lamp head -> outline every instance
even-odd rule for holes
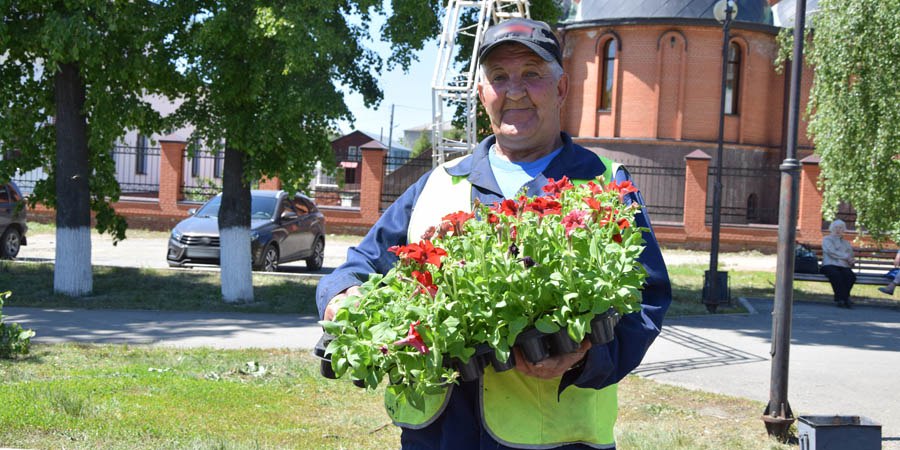
[[[731,7],[731,13],[730,17],[732,20],[736,17],[738,13],[738,9],[737,2],[733,0],[720,0],[714,5],[713,10],[713,14],[716,20],[723,23],[726,19],[726,10],[729,3]]]

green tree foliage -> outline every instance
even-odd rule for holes
[[[77,214],[88,218],[89,210],[70,212],[69,208],[87,206],[96,213],[97,231],[111,233],[116,240],[125,238],[126,220],[114,212],[109,203],[118,199],[120,190],[115,178],[115,166],[110,153],[114,143],[128,129],[139,129],[145,134],[164,129],[165,123],[143,98],[144,94],[172,92],[172,76],[175,67],[165,39],[178,17],[165,9],[165,2],[110,2],[105,0],[53,1],[0,0],[3,17],[0,27],[0,140],[7,153],[12,150],[16,156],[0,162],[0,179],[9,179],[17,170],[26,171],[42,167],[49,176],[36,184],[30,203],[43,203],[63,214]],[[59,77],[67,69],[80,81],[80,91],[68,94],[83,98],[83,110],[74,112],[88,130],[82,142],[77,139],[58,140],[55,117],[59,116],[60,93],[53,92]],[[68,186],[63,182],[63,192],[55,188],[59,166],[53,163],[59,151],[71,156],[75,147],[86,148],[86,161],[78,161],[91,172],[84,174],[67,174],[70,178],[85,175],[83,182]],[[58,201],[58,196],[67,193],[66,187],[89,187],[89,201],[80,202],[77,206]]]
[[[857,212],[857,223],[879,240],[889,237],[900,243],[900,236],[900,140],[900,0],[819,0],[820,11],[813,19],[813,40],[808,52],[808,63],[816,67],[809,108],[811,116],[810,132],[814,139],[817,153],[821,156],[822,182],[824,188],[824,210],[826,217],[833,217],[840,202],[851,203]]]
[[[175,115],[178,119],[195,127],[188,148],[195,149],[204,144],[225,152],[222,206],[219,217],[220,229],[249,228],[250,182],[263,177],[278,176],[287,192],[302,187],[312,174],[317,161],[333,162],[330,141],[339,120],[352,118],[338,84],[361,94],[367,106],[379,103],[383,94],[376,81],[383,65],[382,59],[364,44],[372,38],[369,31],[372,15],[389,15],[381,33],[394,47],[388,63],[407,68],[424,41],[438,33],[439,0],[391,0],[389,13],[381,0],[322,0],[314,2],[290,0],[267,1],[231,0],[222,1],[184,0],[197,6],[195,20],[173,36],[173,42],[183,53],[185,75],[192,87],[181,94],[184,101]],[[223,293],[228,301],[251,301],[252,289],[235,297],[227,292],[226,281],[236,276],[249,280],[249,266],[241,265],[234,274],[223,259],[222,273]],[[231,242],[223,235],[223,253],[229,245],[244,246],[243,242]]]
[[[190,146],[225,146],[245,154],[243,176],[245,184],[264,176],[278,176],[287,189],[299,188],[313,171],[317,160],[332,160],[330,141],[338,121],[352,118],[336,82],[360,93],[368,106],[378,104],[383,96],[376,79],[383,65],[381,58],[364,44],[371,39],[369,31],[371,15],[386,13],[380,0],[333,0],[312,2],[231,0],[219,2],[198,2],[198,18],[175,37],[176,44],[184,51],[186,74],[194,88],[182,94],[185,100],[176,114],[183,122],[195,125]],[[437,34],[437,1],[393,0],[392,12],[381,32],[395,44],[389,63],[407,67],[426,39]]]
[[[432,149],[432,136],[430,131],[424,131],[414,143],[411,153],[411,157],[415,157],[423,153]],[[465,134],[464,130],[454,128],[443,132],[443,137],[449,139],[458,141],[463,139]]]

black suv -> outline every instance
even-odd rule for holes
[[[277,271],[279,264],[303,259],[309,271],[319,270],[323,265],[325,244],[325,219],[312,200],[299,193],[292,196],[284,191],[252,190],[251,195],[251,249],[254,270]],[[173,229],[168,244],[167,261],[170,266],[182,266],[186,264],[219,264],[220,253],[218,219],[221,197],[220,193],[196,211],[190,211],[191,216],[177,224]]]
[[[26,221],[26,211],[22,194],[14,183],[10,182],[6,184],[0,184],[0,259],[14,259],[18,255],[20,247],[27,244],[26,237],[27,228]]]

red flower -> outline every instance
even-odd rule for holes
[[[496,203],[494,207],[495,211],[504,215],[511,216],[518,216],[518,209],[519,205],[515,201],[510,199],[506,199],[499,203]]]
[[[615,181],[609,183],[606,188],[609,191],[618,191],[619,195],[619,200],[624,202],[624,196],[630,193],[638,192],[638,189],[634,186],[630,180],[626,180],[625,182],[619,183]]]
[[[621,218],[616,221],[619,231],[623,230],[627,228],[631,227],[631,223],[625,218]],[[622,243],[623,239],[621,233],[617,232],[612,238],[616,243]]]
[[[489,214],[487,218],[487,222],[490,224],[495,225],[499,223],[499,218],[497,215],[493,214]]]
[[[536,213],[541,217],[553,214],[557,215],[561,214],[561,205],[558,201],[545,197],[537,197],[529,203],[525,205],[525,211],[531,211]]]
[[[601,210],[602,207],[599,201],[591,197],[584,197],[583,200],[592,210],[597,211]]]
[[[436,231],[436,229],[434,226],[430,226],[421,237],[422,240],[431,240],[434,235]]]
[[[510,236],[511,240],[515,241],[517,237],[517,227],[514,225],[512,225],[510,231]]]
[[[443,238],[453,229],[453,225],[449,222],[447,221],[443,221],[439,226],[437,232],[438,237],[442,239]]]
[[[598,194],[603,192],[603,186],[597,184],[593,181],[589,181],[587,184],[592,194]]]
[[[567,176],[563,176],[559,181],[554,181],[554,178],[549,178],[547,184],[541,189],[545,192],[552,197],[556,197],[562,192],[573,188],[574,186],[569,180]]]
[[[402,260],[411,260],[421,264],[428,263],[439,267],[441,264],[441,257],[446,256],[447,252],[443,248],[435,247],[431,241],[424,240],[417,244],[411,244],[404,246],[393,246],[388,248],[388,250],[398,256]]]
[[[422,272],[416,271],[412,271],[412,275],[421,285],[418,291],[424,294],[429,294],[433,299],[438,291],[438,286],[433,283],[433,278],[431,273],[427,271]]]
[[[464,211],[460,211],[453,213],[449,214],[443,217],[442,220],[445,223],[451,223],[454,233],[454,235],[458,236],[462,234],[462,227],[464,223],[474,217],[474,213],[468,213]]]
[[[589,213],[583,210],[574,210],[562,219],[562,223],[565,227],[565,234],[568,238],[572,232],[576,229],[581,228],[585,228],[585,218]]]
[[[420,321],[412,322],[409,328],[408,334],[406,337],[395,342],[392,344],[399,346],[403,346],[407,345],[412,346],[417,349],[420,353],[425,354],[429,353],[429,349],[426,345],[417,331],[416,328],[420,323]]]

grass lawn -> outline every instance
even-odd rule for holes
[[[701,295],[704,273],[708,266],[690,264],[668,266],[673,292],[673,302],[668,315],[671,316],[701,314],[705,313],[705,308],[698,304]],[[729,285],[733,301],[740,297],[749,298],[764,298],[775,299],[775,272],[731,270],[729,274]],[[794,281],[793,300],[833,303],[833,290],[828,282]],[[888,297],[878,291],[876,285],[855,285],[852,291],[853,300],[860,303],[873,302],[900,306],[900,301],[896,296]],[[735,301],[732,307],[719,306],[717,313],[744,312]]]
[[[31,355],[15,361],[0,359],[0,447],[95,449],[183,448],[202,449],[288,448],[307,449],[384,449],[399,447],[399,433],[382,410],[380,392],[366,392],[345,381],[326,380],[318,375],[318,362],[306,352],[274,350],[215,350],[68,344],[64,345],[35,345]],[[761,419],[762,403],[668,386],[631,376],[620,383],[620,417],[616,432],[620,449],[790,449],[767,438]]]
[[[255,303],[250,304],[227,304],[221,301],[219,271],[179,271],[143,268],[94,267],[94,292],[91,296],[75,299],[53,293],[53,265],[46,264],[0,261],[0,291],[10,290],[14,294],[5,302],[8,306],[55,307],[94,309],[133,309],[315,314],[315,280],[281,275],[253,274]],[[707,314],[705,306],[700,301],[705,266],[696,264],[669,266],[673,292],[673,301],[668,316]],[[774,298],[775,273],[771,272],[751,271],[729,271],[729,282],[733,300],[739,297],[762,298]],[[794,300],[832,302],[832,292],[829,283],[797,281],[795,285]],[[877,286],[857,285],[852,291],[857,302],[871,299],[900,305],[895,297],[888,298],[876,290]],[[745,312],[736,300],[731,306],[721,305],[717,313]]]
[[[253,281],[255,302],[248,304],[228,304],[221,301],[220,273],[216,271],[182,271],[144,268],[94,267],[94,294],[80,298],[73,298],[53,293],[53,265],[47,264],[0,261],[0,291],[12,291],[13,295],[5,302],[6,306],[57,307],[91,309],[138,309],[194,311],[217,311],[304,314],[316,314],[315,297],[316,280],[253,272]]]

